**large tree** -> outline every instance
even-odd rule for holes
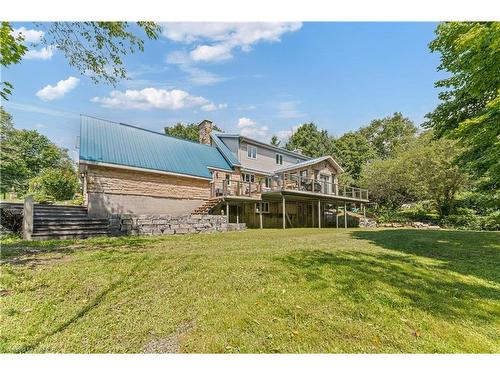
[[[177,125],[163,128],[166,135],[172,136],[183,139],[190,140],[195,142],[199,142],[199,131],[198,124],[193,123],[187,124],[179,123],[175,124]],[[218,131],[218,132],[222,131],[217,125],[213,125],[213,130]]]
[[[332,140],[329,136],[327,130],[319,130],[314,123],[307,123],[301,125],[291,136],[284,147],[289,151],[299,150],[305,155],[312,157],[316,157],[331,154],[333,145]]]
[[[426,126],[432,128],[437,137],[446,137],[458,139],[464,150],[459,159],[460,163],[477,177],[486,177],[491,180],[494,187],[500,188],[500,22],[448,22],[439,24],[436,30],[436,37],[429,45],[431,51],[441,53],[439,69],[447,73],[446,78],[436,82],[436,87],[443,89],[438,96],[441,102],[432,113],[428,113]]]
[[[445,216],[453,211],[457,193],[467,185],[467,176],[455,163],[455,159],[461,152],[454,140],[444,139],[433,140],[431,132],[427,132],[422,135],[408,147],[395,150],[394,156],[386,159],[378,159],[366,165],[363,169],[360,180],[362,185],[369,189],[375,201],[392,208],[397,208],[402,204],[424,199],[433,201],[440,215]]]
[[[367,126],[360,129],[359,132],[375,150],[379,158],[386,158],[392,156],[395,150],[403,146],[408,144],[415,139],[417,132],[417,128],[413,122],[409,118],[405,118],[399,111],[390,116],[380,119],[375,119]]]
[[[150,39],[157,39],[161,30],[159,25],[153,22],[137,22],[135,27],[127,22],[54,22],[50,23],[38,23],[37,26],[45,33],[38,45],[59,50],[65,57],[70,65],[96,82],[101,80],[113,85],[127,76],[123,61],[124,55],[144,50],[144,41],[136,33],[141,31]],[[12,25],[8,22],[2,22],[0,30],[0,51],[1,55],[0,62],[3,67],[20,63],[28,48],[23,44],[24,38],[22,34],[14,35]],[[13,88],[12,82],[1,82],[0,93],[3,99],[7,99]]]
[[[45,168],[58,168],[62,170],[73,170],[73,163],[69,157],[66,149],[62,149],[53,143],[45,136],[39,133],[35,130],[18,130],[13,128],[11,117],[2,108],[0,112],[2,120],[0,143],[1,156],[0,173],[0,192],[3,193],[13,190],[19,192],[25,192],[28,187],[28,183],[30,179],[36,176]]]

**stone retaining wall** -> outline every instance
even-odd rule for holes
[[[166,235],[196,233],[207,233],[233,231],[241,231],[246,229],[246,224],[242,223],[241,224],[227,223],[227,217],[220,215],[188,215],[177,217],[173,217],[169,215],[144,215],[134,216],[133,215],[113,215],[110,219],[110,230],[113,235]]]

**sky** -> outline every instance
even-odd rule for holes
[[[211,120],[226,132],[237,133],[266,141],[274,134],[284,140],[302,123],[314,122],[318,127],[338,136],[366,125],[372,120],[400,112],[418,124],[423,123],[425,114],[433,110],[438,103],[435,81],[444,77],[437,69],[440,55],[430,53],[428,44],[434,37],[435,23],[163,23],[159,40],[145,40],[145,51],[127,56],[124,60],[129,77],[113,87],[104,83],[96,84],[87,76],[70,67],[65,58],[55,47],[32,46],[19,64],[2,69],[2,80],[14,84],[14,94],[1,104],[13,115],[15,128],[36,129],[60,146],[68,148],[72,157],[77,160],[76,146],[81,113],[162,132],[163,128],[178,123],[198,123],[205,118]],[[43,35],[43,26],[27,23],[12,23],[15,33],[23,33],[27,42],[37,42]]]

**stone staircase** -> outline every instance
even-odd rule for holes
[[[221,198],[211,198],[207,200],[201,205],[194,210],[192,212],[193,215],[198,215],[209,214],[211,210],[217,206],[222,200]]]
[[[64,206],[35,204],[34,207],[32,240],[86,238],[96,236],[105,236],[110,234],[109,227],[109,219],[103,219],[89,218],[86,207],[78,206]]]

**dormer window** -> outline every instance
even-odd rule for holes
[[[277,152],[276,157],[276,164],[279,165],[283,165],[283,156],[282,154],[278,154]]]
[[[247,145],[247,157],[251,159],[257,159],[257,147],[251,145]]]

